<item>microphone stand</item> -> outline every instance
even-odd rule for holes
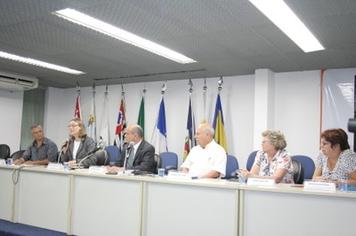
[[[59,153],[57,163],[58,165],[60,163],[62,155],[63,155],[63,151],[62,149]]]
[[[125,156],[124,163],[123,167],[124,167],[123,172],[125,175],[125,172],[127,168],[127,161],[130,154],[129,149],[128,151],[128,147],[125,151]]]
[[[78,164],[78,168],[83,168],[82,166],[82,162],[92,156],[96,154],[95,153],[101,149],[100,147],[96,147],[98,148],[94,149],[94,151],[93,151],[85,156],[85,157],[80,160]]]

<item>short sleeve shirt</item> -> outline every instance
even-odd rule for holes
[[[57,158],[58,149],[55,143],[49,139],[48,138],[44,138],[44,140],[41,146],[37,148],[37,144],[35,140],[30,147],[24,152],[23,157],[26,161],[29,160],[35,161],[48,159],[48,161],[53,162],[55,162]]]
[[[218,144],[213,140],[203,149],[200,145],[194,146],[181,166],[183,168],[189,168],[189,175],[194,176],[201,176],[212,170],[219,172],[221,177],[225,176],[226,164],[227,159],[225,150]]]
[[[254,165],[256,165],[260,168],[259,173],[260,176],[273,176],[275,172],[279,169],[285,169],[288,171],[284,177],[283,178],[281,182],[286,183],[293,183],[293,167],[290,155],[288,153],[286,150],[279,150],[275,155],[271,161],[269,161],[267,154],[262,151],[258,151],[256,154]]]
[[[324,177],[333,180],[344,180],[349,179],[349,174],[354,171],[356,171],[356,154],[352,151],[349,149],[342,151],[333,170],[330,170],[327,164],[327,162],[328,158],[323,154],[321,152],[316,161],[316,168],[321,168],[322,172],[322,177]]]

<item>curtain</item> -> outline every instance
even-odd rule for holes
[[[24,91],[23,102],[23,107],[21,127],[21,139],[20,146],[21,150],[26,149],[30,145],[33,140],[31,133],[31,126],[34,124],[38,124],[43,127],[44,116],[45,94],[45,89],[41,88],[32,90]]]

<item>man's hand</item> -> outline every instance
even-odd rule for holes
[[[107,171],[107,172],[112,173],[117,173],[121,171],[123,171],[124,168],[122,167],[112,166],[108,166],[106,167]]]
[[[12,163],[16,165],[20,165],[24,163],[25,162],[24,158],[20,158],[16,160]]]

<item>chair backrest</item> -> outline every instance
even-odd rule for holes
[[[13,153],[12,153],[10,157],[13,161],[18,159],[22,157],[22,156],[25,151],[26,150],[20,150],[18,151],[17,151]]]
[[[302,165],[299,161],[295,160],[292,159],[293,171],[294,174],[293,175],[294,183],[297,184],[303,184],[304,180],[304,173]]]
[[[118,147],[114,145],[108,145],[110,146],[106,146],[105,149],[107,153],[109,161],[109,163],[114,163],[118,161],[120,157],[120,151]]]
[[[227,155],[226,170],[225,177],[223,178],[228,179],[229,179],[233,176],[235,172],[239,167],[238,161],[235,156],[231,155]]]
[[[160,153],[160,159],[159,168],[165,168],[167,172],[168,169],[178,169],[178,157],[176,153],[172,152],[164,152]]]
[[[10,156],[10,147],[6,144],[0,144],[0,159],[8,159]]]
[[[304,155],[294,155],[293,157],[292,155],[292,160],[296,160],[300,162],[303,168],[304,172],[304,178],[307,179],[312,179],[315,169],[315,165],[313,160],[309,157]]]
[[[250,171],[254,163],[257,152],[258,151],[253,151],[249,156],[246,164],[246,168],[249,172]]]
[[[108,154],[106,150],[100,150],[96,152],[95,151],[96,165],[101,166],[101,165],[105,165],[109,164],[109,159]]]

